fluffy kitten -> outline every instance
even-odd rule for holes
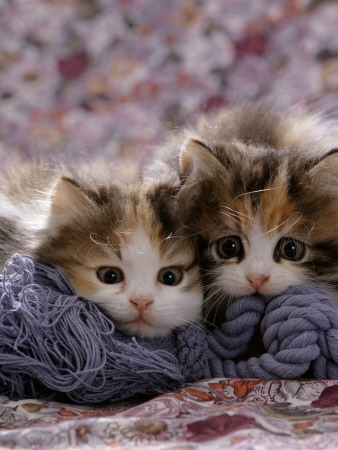
[[[18,251],[32,255],[40,262],[61,269],[79,295],[96,303],[112,317],[117,327],[126,334],[147,337],[163,336],[172,329],[188,322],[195,322],[199,320],[202,301],[202,294],[194,240],[181,223],[181,210],[176,199],[177,190],[170,183],[144,184],[137,178],[117,181],[116,170],[112,173],[99,166],[89,166],[87,172],[68,173],[29,164],[25,167],[19,166],[1,180],[2,190],[0,205],[0,252],[2,263],[14,252]]]
[[[184,194],[187,201],[194,203],[190,220],[192,227],[200,235],[202,251],[201,267],[203,271],[207,306],[206,313],[212,321],[223,316],[219,310],[226,306],[233,298],[258,292],[267,295],[277,295],[290,286],[300,284],[321,286],[331,291],[338,297],[338,151],[338,133],[333,124],[322,122],[318,117],[279,113],[260,107],[245,106],[226,109],[200,120],[196,127],[187,129],[178,140],[179,152],[173,150],[168,147],[164,161],[160,167],[163,172],[175,170],[184,186],[179,195]]]

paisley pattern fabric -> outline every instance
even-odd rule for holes
[[[114,161],[126,156],[140,162],[151,156],[155,145],[161,141],[162,134],[205,111],[243,100],[272,101],[284,106],[304,105],[315,111],[336,115],[338,100],[338,7],[335,1],[307,0],[47,0],[0,0],[0,170],[7,157],[15,151],[26,157],[36,156],[48,160],[72,160],[102,155]],[[230,448],[237,449],[330,449],[338,447],[338,381],[265,381],[241,379],[212,379],[194,384],[181,391],[150,399],[139,398],[126,403],[92,407],[0,397],[0,448],[63,449],[67,448],[218,449]]]
[[[116,448],[125,450],[134,448],[149,449],[193,450],[201,448],[214,449],[335,449],[338,444],[338,381],[269,381],[234,379],[212,379],[198,382],[180,391],[157,397],[147,401],[138,399],[133,402],[94,407],[28,400],[13,401],[0,396],[0,413],[1,419],[0,448],[64,449],[68,448],[95,449]]]

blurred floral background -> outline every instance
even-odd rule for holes
[[[337,1],[301,0],[40,0],[0,0],[0,160],[15,148],[28,157],[37,155],[51,159],[103,155],[111,159],[127,156],[140,161],[149,156],[165,130],[177,127],[187,120],[193,120],[199,113],[244,100],[276,100],[282,106],[305,105],[314,110],[335,115],[338,103],[338,6]]]

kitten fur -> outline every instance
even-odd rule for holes
[[[128,334],[143,337],[165,336],[171,330],[188,322],[199,322],[203,298],[194,240],[181,222],[182,210],[177,199],[177,188],[168,182],[143,184],[138,173],[124,175],[119,168],[107,169],[107,165],[98,163],[74,170],[54,168],[28,163],[9,168],[0,180],[0,256],[2,265],[14,252],[26,253],[33,256],[40,262],[60,269],[69,280],[77,294],[96,303],[112,317],[117,328]],[[173,279],[179,281],[171,284]]]
[[[163,178],[171,171],[176,173],[176,181],[184,186],[179,194],[192,204],[190,222],[193,230],[200,235],[201,263],[206,301],[206,314],[211,322],[222,321],[223,310],[232,299],[257,292],[267,295],[277,295],[290,286],[301,284],[324,287],[338,297],[338,138],[337,125],[318,116],[289,112],[280,112],[260,106],[246,105],[223,109],[213,114],[201,118],[195,127],[187,127],[179,136],[173,137],[163,152],[157,171]]]

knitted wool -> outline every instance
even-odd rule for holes
[[[154,395],[177,389],[186,383],[205,377],[295,378],[305,374],[317,378],[338,378],[338,308],[334,299],[322,290],[305,287],[292,288],[282,295],[270,300],[257,295],[241,298],[228,307],[225,323],[209,337],[197,326],[187,326],[174,330],[168,337],[155,339],[136,339],[119,333],[110,319],[94,304],[76,296],[68,282],[59,271],[36,263],[32,258],[14,255],[7,263],[0,281],[0,394],[12,396],[58,399],[61,394],[76,402],[100,402],[105,400],[116,401],[138,394]],[[246,349],[253,335],[255,328],[259,323],[267,353],[236,364],[233,359]]]

